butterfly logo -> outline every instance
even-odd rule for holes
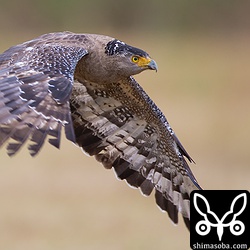
[[[217,228],[217,234],[220,242],[221,242],[225,227],[229,227],[231,233],[236,236],[243,234],[245,230],[245,226],[243,222],[236,218],[243,212],[246,207],[247,203],[247,194],[243,193],[236,196],[231,203],[230,210],[223,215],[220,220],[217,215],[212,211],[211,211],[209,203],[205,197],[198,193],[194,193],[193,203],[196,210],[203,218],[203,219],[196,223],[195,229],[198,234],[202,236],[208,235],[212,227]],[[242,200],[243,198],[243,204],[239,210],[239,205],[241,204]],[[197,206],[199,201],[200,206],[201,207]]]

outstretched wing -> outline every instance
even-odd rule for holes
[[[102,163],[106,168],[113,168],[120,179],[126,179],[130,185],[140,188],[143,194],[148,195],[155,189],[155,193],[156,201],[160,208],[167,212],[174,223],[178,223],[178,210],[182,215],[187,226],[189,229],[190,208],[189,199],[191,191],[199,188],[195,179],[184,158],[185,155],[191,162],[190,157],[182,146],[170,127],[165,117],[134,79],[132,77],[127,80],[108,84],[97,84],[85,81],[81,82],[75,81],[70,102],[73,121],[77,144],[90,155],[94,155],[96,159]]]
[[[61,130],[64,125],[66,136],[70,141],[75,141],[69,106],[69,97],[72,91],[74,72],[77,63],[87,52],[84,48],[76,46],[71,40],[75,40],[84,39],[79,35],[75,35],[66,32],[62,33],[54,33],[45,35],[33,40],[11,48],[0,55],[0,147],[7,140],[12,137],[15,141],[7,146],[9,156],[15,154],[22,145],[29,139],[33,142],[29,147],[31,154],[35,156],[45,141],[47,135],[53,137],[48,141],[53,145],[59,148]]]

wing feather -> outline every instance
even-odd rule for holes
[[[75,68],[77,63],[83,56],[87,54],[87,50],[83,47],[77,47],[74,41],[74,35],[70,33],[57,33],[46,35],[33,40],[11,48],[0,55],[0,147],[10,138],[16,140],[7,147],[9,155],[15,154],[27,140],[31,140],[32,144],[29,148],[31,155],[36,155],[44,143],[48,134],[50,137],[49,142],[54,146],[59,147],[62,127],[65,127],[66,138],[74,142],[75,138],[71,118],[69,104],[69,99],[72,89]]]
[[[178,223],[178,211],[183,215],[185,223],[189,227],[190,212],[189,211],[189,197],[192,190],[200,188],[185,160],[184,155],[190,160],[192,159],[185,150],[170,127],[165,117],[143,90],[132,77],[127,80],[112,84],[96,84],[92,82],[83,81],[81,82],[75,81],[71,98],[71,109],[77,143],[83,150],[92,155],[107,168],[114,168],[118,178],[126,180],[129,185],[139,188],[144,195],[150,195],[154,189],[155,193],[156,202],[161,209],[167,212],[174,223]]]

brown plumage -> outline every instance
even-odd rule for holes
[[[0,55],[0,146],[12,138],[7,147],[8,155],[14,155],[26,141],[31,140],[29,147],[31,155],[37,155],[48,135],[51,144],[59,148],[60,144],[61,131],[63,127],[67,138],[81,147],[84,151],[93,156],[107,168],[113,167],[118,177],[126,180],[130,185],[140,188],[143,194],[148,195],[155,189],[156,202],[162,210],[167,211],[173,223],[178,223],[178,211],[181,213],[189,229],[190,212],[189,197],[192,190],[199,189],[197,182],[186,162],[185,157],[190,161],[192,160],[177,138],[163,114],[138,84],[132,76],[148,69],[157,70],[156,64],[146,52],[128,45],[116,39],[106,36],[87,34],[76,34],[68,32],[47,34],[19,45],[12,47]]]

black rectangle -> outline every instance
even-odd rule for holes
[[[190,203],[190,247],[193,249],[248,249],[250,246],[250,197],[249,192],[245,190],[199,190],[191,192]]]

